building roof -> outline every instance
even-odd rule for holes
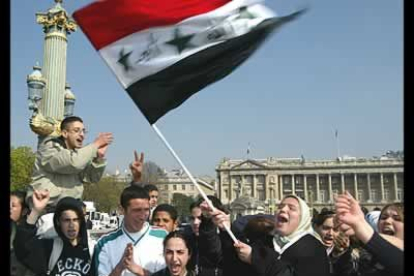
[[[186,185],[187,184],[192,184],[191,180],[185,173],[182,169],[175,169],[170,171],[164,170],[164,177],[160,177],[157,182],[157,184],[168,184],[166,185],[182,184]],[[215,189],[214,185],[209,184],[214,181],[214,179],[208,176],[203,176],[201,177],[194,177],[197,182],[197,183],[202,185],[209,189],[214,190],[216,190]]]
[[[263,207],[264,209],[264,202],[250,196],[244,195],[234,200],[230,205],[230,207],[231,209],[237,206],[241,206],[240,205],[245,209],[257,209],[257,207]]]
[[[395,158],[387,156],[367,158],[345,156],[333,160],[331,159],[306,159],[302,156],[301,158],[278,158],[270,157],[266,159],[249,159],[245,160],[239,159],[223,159],[216,168],[217,171],[221,170],[256,169],[299,169],[323,167],[327,168],[356,167],[403,167],[405,161],[401,158]]]

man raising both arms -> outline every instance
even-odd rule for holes
[[[82,119],[73,115],[64,119],[61,124],[61,137],[40,137],[31,184],[29,185],[26,200],[32,207],[32,202],[31,198],[34,190],[48,190],[50,194],[50,198],[46,212],[53,212],[54,208],[59,200],[64,197],[69,196],[77,199],[81,199],[84,190],[83,183],[88,182],[98,182],[101,178],[106,166],[105,155],[106,151],[113,140],[112,133],[105,132],[98,135],[92,143],[83,147],[83,143],[86,133]]]
[[[105,132],[98,135],[92,143],[83,147],[83,143],[86,133],[82,119],[75,116],[71,116],[64,119],[61,123],[61,136],[57,137],[40,137],[32,177],[32,181],[28,188],[26,200],[31,209],[33,206],[32,196],[34,190],[49,190],[50,199],[45,209],[46,214],[39,218],[37,223],[38,227],[38,235],[50,238],[57,235],[53,225],[53,213],[59,200],[65,197],[71,197],[81,200],[84,188],[82,183],[89,182],[98,182],[101,178],[106,167],[105,154],[113,139],[112,133]]]

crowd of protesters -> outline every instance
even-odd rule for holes
[[[102,236],[95,242],[91,241],[82,202],[83,183],[89,180],[99,180],[105,166],[105,151],[113,139],[111,133],[101,133],[91,145],[83,146],[84,133],[83,122],[79,117],[69,117],[62,122],[62,137],[42,140],[35,167],[33,182],[27,193],[17,192],[10,193],[10,210],[11,228],[10,253],[11,259],[10,276],[62,276],[66,275],[87,276],[130,276],[134,275],[211,276],[251,275],[264,276],[360,276],[404,275],[404,209],[402,204],[393,203],[387,205],[381,210],[365,214],[358,202],[347,192],[335,197],[335,209],[312,213],[307,203],[297,195],[286,195],[280,202],[274,215],[259,214],[239,217],[231,222],[229,211],[215,196],[208,196],[208,202],[201,197],[189,206],[190,218],[190,227],[180,228],[180,215],[174,206],[167,204],[158,204],[158,191],[156,186],[141,182],[144,162],[143,153],[139,158],[137,152],[130,168],[134,180],[121,193],[119,204],[124,218],[118,228]],[[228,233],[228,228],[235,234],[236,243]]]

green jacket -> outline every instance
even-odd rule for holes
[[[62,138],[47,137],[40,140],[35,162],[34,169],[32,176],[32,181],[28,188],[27,196],[27,200],[30,206],[32,200],[28,200],[32,195],[34,189],[39,190],[48,189],[50,193],[50,198],[49,205],[55,206],[58,200],[64,197],[68,196],[81,199],[84,190],[83,183],[92,182],[98,182],[102,176],[106,166],[105,160],[97,158],[97,148],[93,143],[85,146],[83,148],[71,150],[67,149]]]

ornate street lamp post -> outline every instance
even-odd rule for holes
[[[43,30],[45,34],[44,41],[44,45],[43,68],[37,65],[33,67],[34,71],[27,77],[27,81],[29,92],[29,108],[33,113],[30,122],[31,129],[37,134],[41,136],[56,136],[60,135],[59,127],[61,122],[64,117],[73,115],[75,101],[75,97],[66,81],[66,69],[67,37],[70,33],[75,31],[77,26],[66,11],[61,5],[63,0],[55,0],[56,5],[44,13],[36,13],[36,17],[37,23],[43,26]]]

